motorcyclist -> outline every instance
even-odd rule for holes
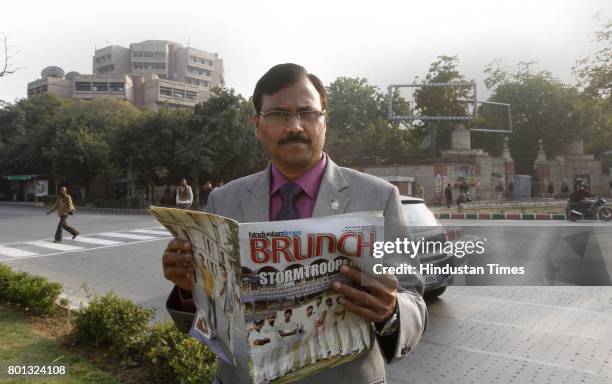
[[[595,195],[590,193],[586,190],[586,186],[583,184],[579,184],[571,199],[575,203],[577,203],[579,209],[583,210],[583,211],[588,213],[595,204]]]

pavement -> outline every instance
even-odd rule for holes
[[[606,235],[611,226],[605,223],[581,223],[583,226],[561,221],[506,221],[502,223],[494,220],[442,220],[446,226],[463,225],[465,234],[473,230],[481,237],[506,239],[501,248],[519,244],[523,255],[550,254],[550,246],[573,250],[567,257],[549,257],[545,263],[538,259],[533,260],[533,271],[539,274],[553,271],[549,286],[527,282],[530,286],[469,286],[470,280],[457,279],[458,286],[452,286],[437,300],[429,303],[429,322],[427,331],[418,347],[404,359],[388,366],[389,382],[395,384],[406,383],[612,383],[612,288],[609,277],[612,272],[611,252],[612,236]],[[0,262],[62,283],[73,307],[87,301],[92,294],[103,294],[112,289],[116,293],[146,307],[157,308],[156,319],[168,319],[163,302],[172,285],[162,277],[160,259],[169,236],[152,218],[146,215],[89,213],[80,211],[68,221],[83,234],[73,241],[67,238],[59,246],[51,241],[58,220],[56,215],[45,216],[45,208],[0,205]],[[596,281],[602,286],[577,286],[593,280],[592,268],[600,271]],[[499,257],[510,259],[516,252],[500,252]]]

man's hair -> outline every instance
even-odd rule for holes
[[[292,314],[292,309],[287,309],[283,312],[286,314],[288,313]]]
[[[307,310],[310,309],[312,310],[313,309],[313,305],[310,305],[306,308]]]
[[[286,87],[295,83],[305,77],[309,79],[320,95],[321,103],[321,109],[325,111],[326,107],[327,96],[324,85],[318,77],[313,74],[308,73],[305,68],[299,65],[290,63],[276,65],[267,71],[258,81],[255,88],[252,99],[257,114],[261,111],[263,95],[271,95]]]

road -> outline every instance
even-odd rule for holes
[[[535,243],[525,253],[541,252],[550,256],[550,250],[562,243],[584,257],[552,257],[555,286],[452,286],[437,300],[429,303],[429,327],[419,346],[409,357],[388,367],[389,382],[394,383],[603,383],[612,383],[612,289],[610,282],[610,238],[604,234],[611,226],[596,222],[597,229],[593,230],[563,222],[505,222],[501,227],[499,222],[448,221],[444,225],[462,225],[466,234],[506,241],[502,251],[510,245]],[[62,283],[72,305],[77,305],[91,294],[104,294],[110,289],[140,305],[157,309],[157,319],[167,319],[163,303],[172,285],[161,276],[160,257],[169,236],[147,215],[125,215],[81,213],[70,218],[70,223],[82,233],[81,239],[89,239],[88,243],[66,239],[61,245],[78,248],[52,249],[50,245],[57,221],[57,216],[45,216],[43,208],[0,206],[0,262]],[[593,279],[602,286],[573,286],[594,278],[583,272],[596,267],[600,273]],[[539,273],[551,269],[550,264],[535,261],[533,270]],[[572,268],[579,277],[570,279]],[[570,241],[559,241],[576,234]],[[533,227],[532,231],[522,232],[526,227]],[[529,240],[529,233],[539,241]]]

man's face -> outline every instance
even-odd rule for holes
[[[311,316],[313,312],[313,308],[312,307],[308,307],[307,310],[307,316],[309,317]]]
[[[270,326],[274,326],[276,317],[269,317],[268,320],[268,322]]]
[[[291,312],[285,312],[284,314],[284,318],[286,322],[290,321],[292,314]]]
[[[182,179],[180,183],[181,186],[186,186],[187,184],[186,180],[184,179]]]
[[[325,140],[326,125],[325,118],[321,117],[317,122],[308,124],[298,122],[297,118],[293,116],[287,124],[279,125],[272,124],[261,116],[255,116],[254,121],[256,128],[256,136],[261,142],[265,150],[271,158],[272,163],[281,168],[298,170],[308,168],[320,160]],[[261,112],[280,111],[287,111],[293,113],[310,110],[321,111],[321,101],[319,93],[308,78],[304,78],[282,89],[271,95],[263,95]]]
[[[319,305],[321,304],[322,300],[322,298],[318,297],[316,300],[316,304]]]

